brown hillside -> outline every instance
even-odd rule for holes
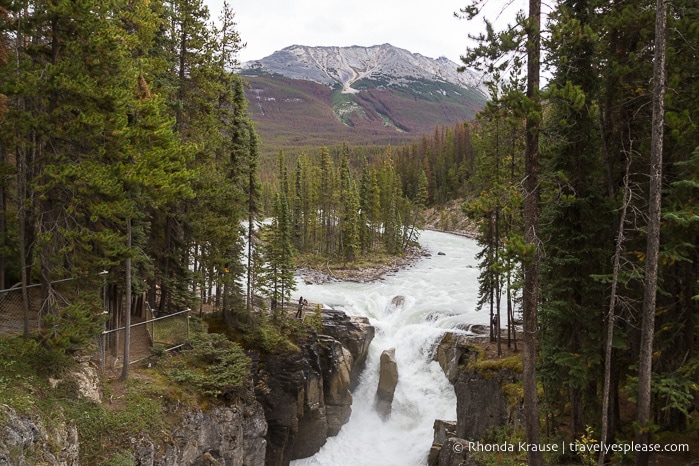
[[[436,97],[405,88],[384,88],[366,87],[356,94],[343,94],[337,89],[310,81],[288,78],[277,75],[261,75],[257,76],[244,76],[250,85],[247,90],[248,107],[262,141],[264,154],[275,154],[281,149],[303,148],[338,145],[346,142],[351,145],[398,145],[434,131],[435,126],[448,126],[471,119],[481,106],[477,103],[469,96]]]

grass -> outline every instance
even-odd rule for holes
[[[522,373],[522,355],[514,355],[509,357],[498,359],[485,359],[479,358],[475,360],[470,360],[468,367],[482,373],[489,372],[496,372],[506,368],[517,373]]]

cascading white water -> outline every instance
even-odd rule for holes
[[[368,466],[373,465],[390,466],[425,465],[433,436],[434,419],[456,420],[456,399],[453,388],[433,358],[435,346],[447,330],[465,328],[470,324],[488,324],[489,317],[485,311],[475,312],[478,290],[478,271],[475,255],[479,249],[475,241],[464,237],[425,230],[420,237],[421,246],[432,255],[422,259],[410,267],[378,281],[364,284],[343,282],[308,285],[299,280],[297,293],[312,302],[342,310],[349,315],[367,316],[376,330],[376,336],[371,344],[366,367],[354,392],[351,418],[336,437],[331,437],[320,451],[312,457],[292,462],[294,466],[316,465],[329,466]],[[378,382],[380,353],[387,348],[395,348],[399,375],[390,418],[383,422],[373,407]],[[394,296],[405,296],[403,307],[395,309],[390,302]]]

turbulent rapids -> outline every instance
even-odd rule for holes
[[[376,329],[376,336],[371,344],[366,367],[354,392],[351,418],[338,435],[329,439],[324,447],[313,457],[292,462],[294,466],[309,465],[365,465],[425,465],[432,440],[434,419],[456,419],[456,397],[439,364],[433,360],[434,349],[446,330],[467,329],[473,324],[488,324],[488,314],[475,311],[478,289],[478,272],[475,255],[479,251],[476,242],[468,238],[425,230],[420,239],[423,248],[431,254],[410,267],[372,283],[331,282],[320,285],[308,285],[299,280],[297,293],[312,302],[322,303],[326,307],[341,309],[350,315],[367,316]],[[383,421],[375,409],[375,397],[379,376],[379,359],[382,352],[394,347],[399,374],[390,417]]]

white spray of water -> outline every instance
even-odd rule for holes
[[[376,282],[365,284],[340,282],[309,286],[299,281],[297,293],[310,301],[345,311],[349,315],[367,316],[377,331],[370,348],[366,367],[354,392],[351,418],[336,437],[331,437],[320,451],[312,457],[292,462],[293,466],[373,466],[404,466],[425,465],[433,436],[434,419],[456,420],[456,399],[453,388],[446,378],[438,363],[433,360],[436,345],[447,330],[464,328],[470,324],[488,324],[487,312],[475,312],[478,289],[478,272],[475,256],[478,250],[476,242],[467,238],[425,230],[420,239],[423,248],[432,254],[410,267]],[[383,422],[373,407],[379,376],[379,359],[382,351],[394,347],[399,375],[390,418]],[[397,309],[390,303],[394,296],[404,296],[404,304]]]

